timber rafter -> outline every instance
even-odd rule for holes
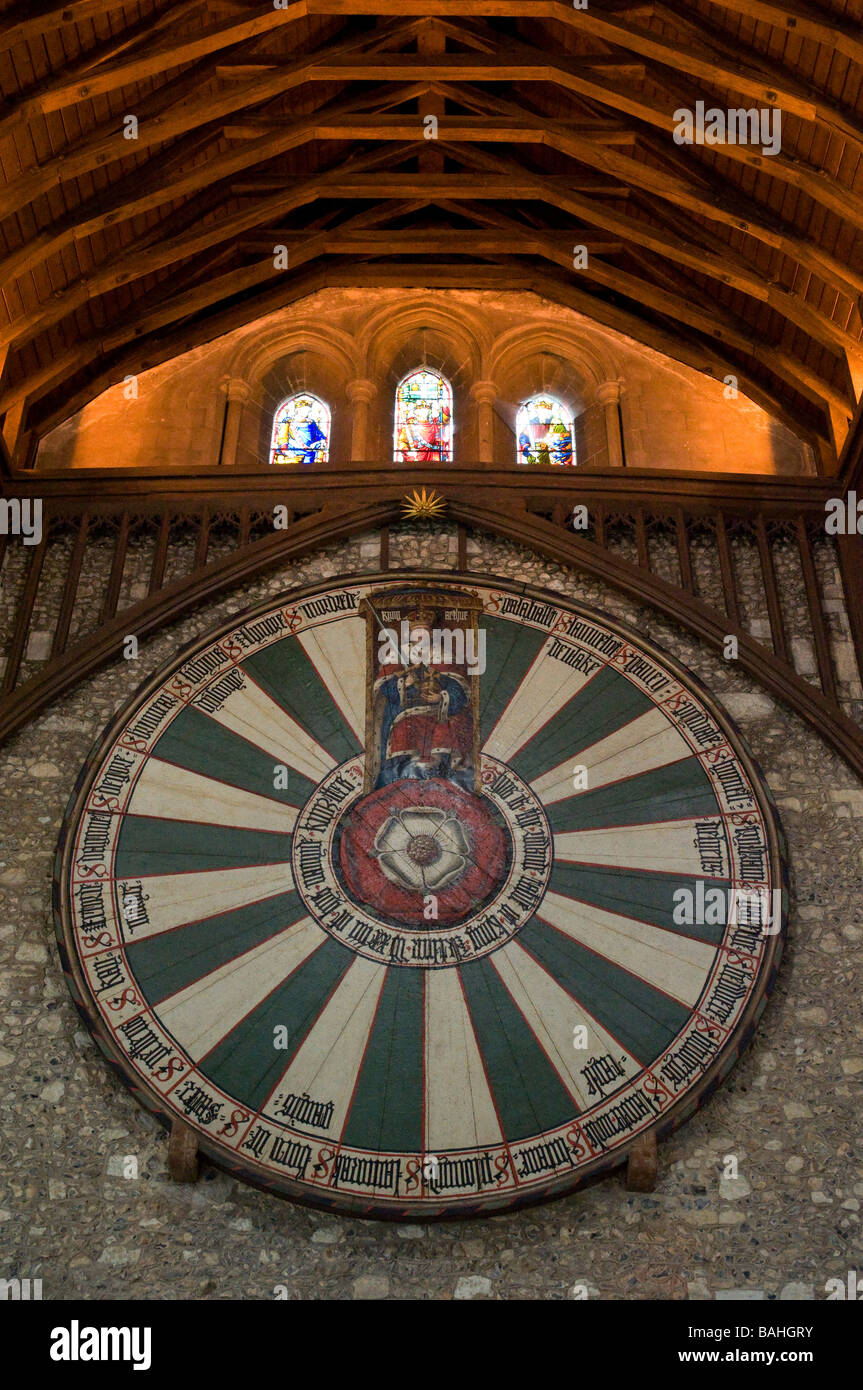
[[[37,439],[111,384],[329,283],[529,287],[714,375],[736,374],[746,392],[811,443],[830,470],[863,386],[863,45],[854,24],[860,0],[826,11],[799,0],[663,0],[651,5],[595,0],[583,11],[559,0],[293,0],[284,9],[256,0],[155,0],[141,6],[120,0],[70,0],[66,5],[13,3],[0,12],[0,150],[5,176],[0,205],[4,313],[0,317],[0,412],[18,411],[13,467],[25,464]],[[782,116],[782,148],[773,155],[753,145],[676,145],[674,109],[699,101],[721,109],[757,107]],[[275,269],[270,234],[289,248],[288,269]],[[573,268],[573,246],[588,247],[588,267]],[[137,117],[137,139],[124,138],[124,117]],[[437,122],[436,143],[427,139],[429,117]]]

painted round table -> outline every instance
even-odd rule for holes
[[[206,1157],[237,1176],[281,1195],[335,1211],[404,1220],[488,1214],[566,1193],[621,1164],[640,1137],[676,1128],[721,1081],[749,1038],[776,975],[784,925],[782,834],[766,788],[735,727],[693,675],[632,631],[559,595],[474,576],[389,574],[295,592],[225,623],[149,680],[106,731],[82,772],[63,827],[56,868],[56,918],[63,962],[74,997],[103,1052],[137,1098],[168,1124],[182,1120]]]

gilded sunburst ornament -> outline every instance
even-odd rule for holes
[[[428,491],[424,487],[420,490],[415,490],[404,498],[403,509],[403,516],[408,519],[432,519],[440,517],[446,509],[446,500],[439,496],[434,490]]]

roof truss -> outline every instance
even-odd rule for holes
[[[0,20],[0,48],[18,84],[0,110],[0,152],[6,174],[0,208],[5,317],[0,322],[0,411],[19,410],[26,432],[41,434],[126,372],[206,340],[333,277],[365,283],[526,283],[706,371],[737,374],[752,396],[828,454],[833,425],[852,415],[863,374],[863,119],[852,78],[863,48],[853,28],[795,0],[695,0],[632,6],[595,0],[583,11],[557,0],[294,0],[286,10],[226,1],[166,0],[147,14],[124,0],[70,0],[64,5],[12,6]],[[720,107],[758,105],[783,112],[783,148],[774,156],[748,145],[676,146],[674,109],[698,100]],[[824,68],[763,39],[763,25],[826,47],[828,30],[848,67],[849,85],[824,84]],[[40,71],[35,49],[50,31],[66,34],[72,55],[63,67]],[[272,234],[289,248],[289,270],[277,272],[266,246]],[[588,267],[573,269],[572,246],[588,246]],[[137,139],[125,139],[123,116],[137,116]],[[760,42],[748,37],[752,15],[762,22]],[[428,116],[438,120],[435,142],[425,139]]]

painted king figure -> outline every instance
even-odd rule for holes
[[[385,786],[403,778],[444,778],[472,791],[474,786],[473,757],[473,720],[470,707],[470,691],[468,677],[444,663],[426,665],[409,657],[407,664],[383,666],[374,686],[375,707],[379,712],[380,746],[380,770],[375,786]],[[430,625],[435,621],[433,611],[418,610],[407,615],[411,626],[411,647],[420,646],[424,633],[431,643]]]

